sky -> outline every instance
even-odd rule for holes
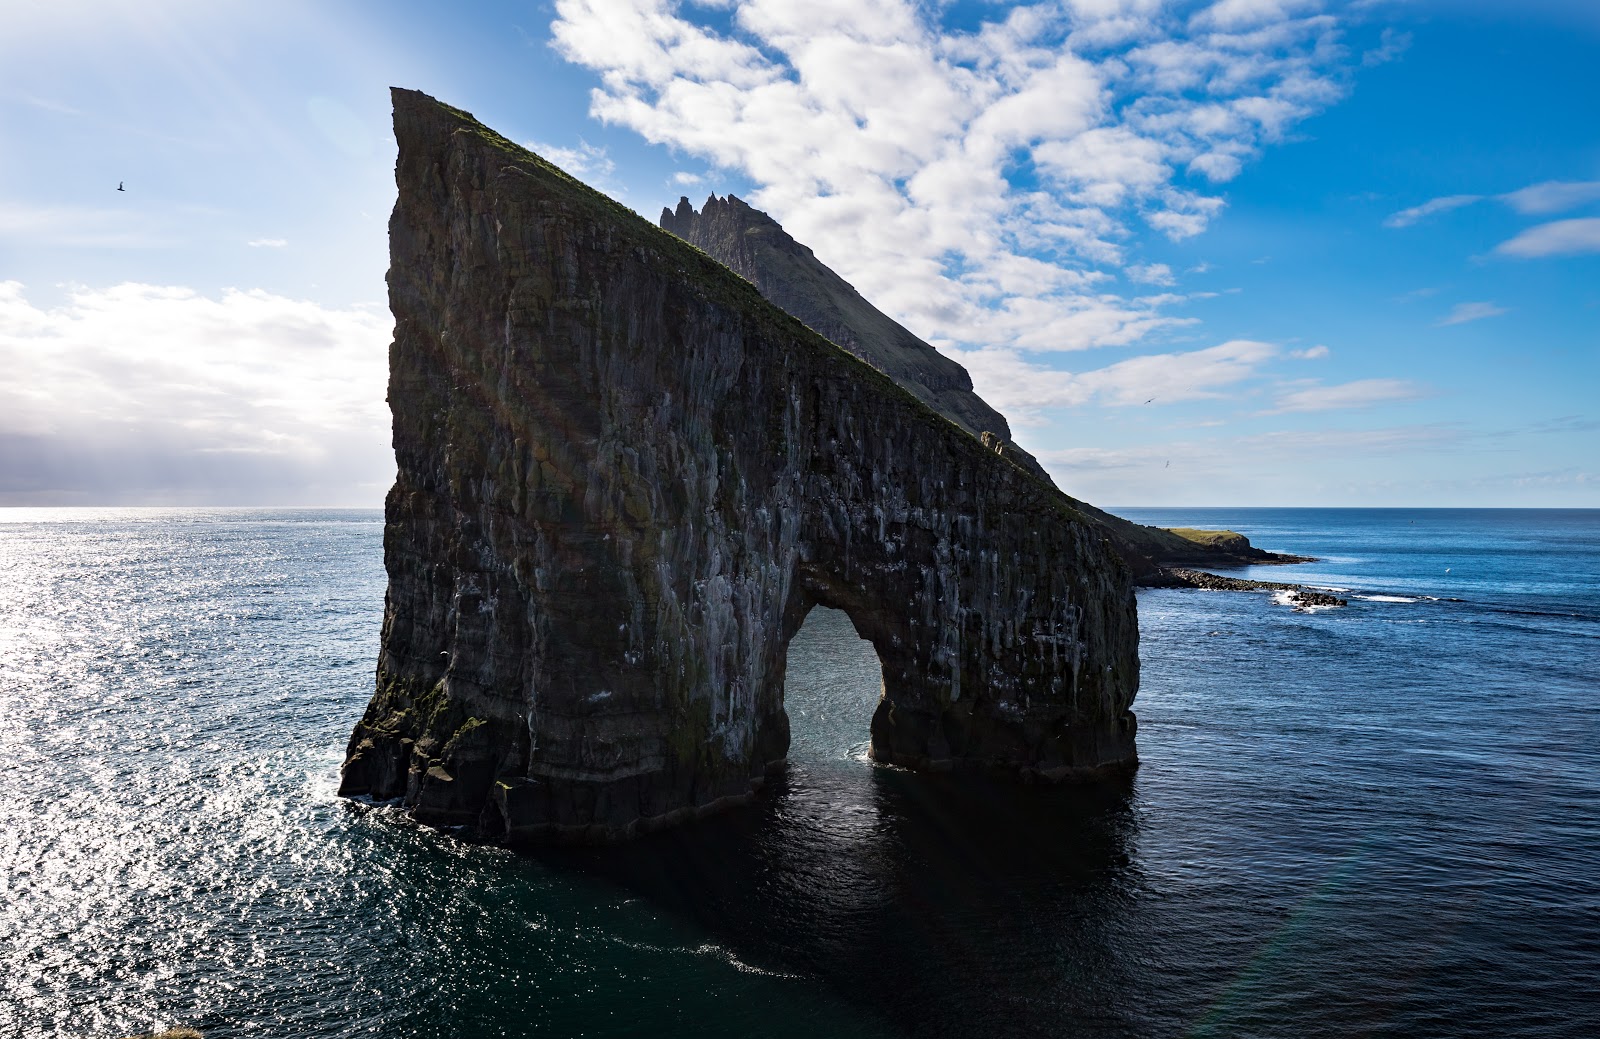
[[[969,368],[976,386],[1069,493],[1106,506],[1373,506],[1600,507],[1600,3],[1584,0],[1076,0],[1036,4],[964,0],[577,0],[484,4],[23,0],[0,35],[0,505],[378,505],[394,476],[387,407],[386,219],[395,197],[388,86],[417,88],[464,109],[654,221],[663,205],[732,193],[768,212],[878,306]]]

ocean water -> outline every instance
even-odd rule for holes
[[[878,680],[876,659],[840,614],[816,610],[791,648],[788,701],[795,737],[788,774],[757,806],[616,848],[521,854],[461,842],[334,796],[344,740],[369,697],[383,593],[380,515],[376,511],[0,510],[0,1036],[116,1037],[175,1023],[226,1036],[1600,1036],[1600,511],[1124,510],[1145,523],[1232,527],[1266,547],[1322,557],[1318,563],[1246,574],[1339,588],[1349,607],[1301,614],[1261,593],[1142,591],[1141,769],[1125,783],[1057,788],[997,787],[876,767],[864,754]]]

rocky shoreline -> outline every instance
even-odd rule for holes
[[[1144,587],[1173,588],[1195,588],[1205,590],[1287,592],[1287,604],[1298,612],[1307,612],[1315,608],[1341,607],[1348,605],[1348,601],[1327,592],[1296,584],[1227,577],[1182,567],[1161,567],[1155,573],[1142,578],[1138,583]],[[1299,557],[1289,557],[1296,561],[1310,561]]]

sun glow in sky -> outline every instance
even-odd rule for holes
[[[882,0],[563,0],[454,9],[418,3],[236,5],[65,1],[8,12],[0,62],[0,504],[378,504],[393,475],[386,406],[386,218],[394,196],[387,86],[415,87],[465,109],[653,219],[663,205],[730,191],[769,212],[878,305],[969,367],[976,385],[1069,492],[1104,505],[1600,505],[1600,6],[1584,0],[1085,0],[1032,4]]]

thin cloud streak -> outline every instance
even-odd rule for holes
[[[1435,322],[1435,327],[1447,327],[1507,314],[1507,309],[1486,301],[1463,303],[1456,305],[1448,315]]]
[[[1402,210],[1392,214],[1382,222],[1384,227],[1394,229],[1406,228],[1414,225],[1430,216],[1468,206],[1482,200],[1484,195],[1461,194],[1436,198],[1417,206]]]
[[[1550,215],[1600,200],[1600,181],[1569,182],[1551,181],[1533,185],[1504,195],[1500,198],[1518,212],[1527,215]]]
[[[1196,351],[1138,356],[1098,369],[1075,373],[1034,365],[1012,350],[948,351],[972,371],[976,390],[988,401],[1005,412],[1014,423],[1024,426],[1041,423],[1041,413],[1052,408],[1095,406],[1125,407],[1152,404],[1166,405],[1225,396],[1223,391],[1258,376],[1261,365],[1280,354],[1273,344],[1238,339]]]
[[[1274,408],[1260,414],[1266,415],[1366,408],[1379,404],[1400,402],[1417,399],[1425,394],[1422,388],[1407,381],[1389,378],[1374,378],[1354,381],[1332,386],[1317,386],[1286,393],[1279,397]]]
[[[1395,212],[1383,221],[1383,227],[1394,229],[1410,227],[1431,216],[1471,205],[1492,197],[1524,215],[1548,215],[1568,210],[1600,200],[1600,181],[1547,181],[1500,195],[1460,194],[1435,198],[1419,205]]]
[[[1500,255],[1521,259],[1528,259],[1600,253],[1600,218],[1581,218],[1546,223],[1524,231],[1496,247],[1495,252]]]

